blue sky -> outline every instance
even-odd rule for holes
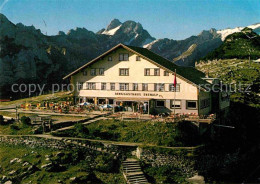
[[[117,18],[122,22],[129,20],[133,20],[141,23],[146,30],[155,38],[162,38],[183,39],[193,35],[197,35],[203,30],[207,30],[211,28],[222,29],[230,27],[231,28],[239,26],[246,26],[251,24],[260,22],[260,0],[0,0],[0,6],[4,1],[8,2],[2,7],[1,11],[8,19],[14,23],[21,22],[26,25],[33,25],[44,33],[51,35],[57,34],[59,30],[66,32],[70,29],[77,27],[82,27],[95,32],[107,26],[112,19]],[[47,23],[47,27],[45,27],[43,20]]]

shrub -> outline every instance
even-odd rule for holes
[[[96,164],[96,169],[102,172],[111,172],[113,170],[114,166],[114,160],[112,155],[100,155],[98,156],[97,156],[95,160]]]
[[[20,128],[16,125],[13,124],[9,127],[13,130],[20,130]]]
[[[0,115],[0,125],[4,125],[4,119],[2,115]]]
[[[80,137],[84,138],[88,136],[89,135],[89,131],[87,127],[86,127],[82,124],[81,123],[79,124],[80,123],[74,125],[74,126],[76,134],[77,135]]]
[[[23,116],[21,118],[21,122],[26,125],[31,125],[31,121],[29,117]]]

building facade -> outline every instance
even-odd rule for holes
[[[91,61],[81,67],[65,77],[64,79],[70,78],[70,83],[78,89],[74,91],[74,96],[77,102],[89,102],[98,105],[103,104],[107,104],[123,106],[125,110],[135,112],[140,110],[140,104],[146,113],[156,113],[167,112],[184,113],[207,114],[211,113],[213,109],[212,106],[213,97],[212,92],[207,91],[206,87],[210,88],[212,82],[202,78],[206,76],[201,72],[191,67],[184,67],[178,66],[156,54],[144,48],[122,45],[124,44],[120,44]],[[173,83],[175,70],[176,72],[177,84],[175,90]]]

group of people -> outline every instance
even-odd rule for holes
[[[148,112],[148,103],[137,103],[137,112],[143,114]]]

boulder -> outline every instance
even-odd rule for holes
[[[16,174],[18,172],[15,170],[13,170],[9,172],[8,175],[12,176]]]
[[[10,160],[10,164],[12,164],[17,162],[21,159],[17,158],[13,158],[15,159]]]
[[[9,180],[4,183],[5,184],[12,184],[12,182],[13,181]]]
[[[205,182],[204,177],[199,175],[196,175],[192,177],[187,179],[187,181],[193,184],[205,184]]]

